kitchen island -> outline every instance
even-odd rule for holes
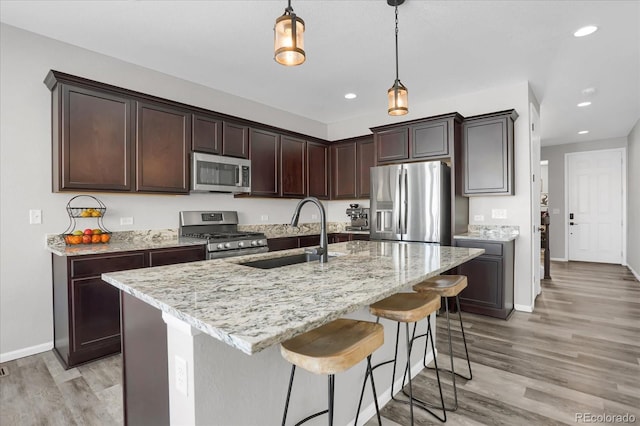
[[[265,270],[242,265],[250,261],[303,253],[302,249],[160,267],[103,274],[102,279],[126,293],[160,310],[167,324],[170,414],[172,424],[212,424],[233,425],[278,424],[282,413],[288,377],[288,364],[280,357],[278,343],[340,317],[375,320],[366,309],[369,304],[400,291],[410,291],[412,285],[453,268],[482,254],[482,249],[446,247],[421,243],[352,241],[328,246],[330,253],[337,255],[326,264],[311,262]],[[296,381],[290,414],[292,418],[301,418],[326,404],[325,378],[301,373]],[[365,368],[356,367],[339,376],[336,391],[336,424],[346,424],[353,420]],[[383,321],[385,328],[385,345],[374,354],[374,362],[392,357],[396,326]],[[390,398],[391,373],[382,369],[376,372],[380,400],[384,403]],[[421,350],[412,355],[413,375],[421,370]],[[374,413],[370,407],[363,412],[364,419]],[[123,328],[127,321],[126,310],[123,314]],[[370,395],[365,404],[372,404]],[[125,351],[124,364],[126,370],[127,362]],[[180,377],[176,380],[176,368]]]

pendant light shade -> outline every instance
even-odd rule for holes
[[[408,91],[404,85],[397,79],[394,84],[388,91],[388,114],[393,116],[404,115],[408,113]]]
[[[274,30],[274,59],[279,63],[286,66],[294,66],[302,64],[305,60],[304,41],[304,37],[305,25],[303,20],[295,15],[291,6],[291,1],[289,0],[288,6],[283,15],[276,19]]]
[[[400,82],[399,77],[398,54],[398,6],[405,2],[402,0],[387,0],[387,3],[391,6],[395,7],[395,54],[396,78],[392,87],[388,91],[388,114],[394,116],[404,115],[408,113],[408,89]]]

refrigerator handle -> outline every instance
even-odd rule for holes
[[[401,223],[400,234],[407,234],[407,225],[408,203],[407,197],[408,191],[408,175],[407,170],[403,168],[402,171],[403,178],[402,185],[403,190],[401,210],[402,215],[401,219]]]
[[[403,202],[404,198],[403,185],[403,175],[404,169],[400,168],[398,175],[398,192],[397,215],[397,234],[403,234],[403,223],[402,219],[403,215],[403,207],[404,203]]]

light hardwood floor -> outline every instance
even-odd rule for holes
[[[508,321],[463,313],[473,371],[473,381],[458,380],[459,410],[448,414],[448,425],[537,425],[576,424],[576,413],[617,415],[632,414],[640,425],[640,285],[627,268],[617,265],[553,262],[551,271],[552,279],[542,281],[543,293],[537,298],[535,313],[515,312]],[[120,356],[115,356],[65,371],[51,351],[0,365],[8,370],[9,375],[0,378],[0,425],[122,425],[122,406],[120,378]],[[408,425],[408,406],[391,401],[383,410],[385,425]],[[424,371],[416,378],[414,392],[419,396],[436,401],[434,372]],[[438,318],[439,365],[444,367],[448,361],[444,318]],[[441,424],[428,414],[416,409],[416,425]],[[450,379],[445,375],[443,379],[446,401],[453,400]],[[454,342],[454,355],[462,353],[462,345]],[[459,327],[454,326],[454,339],[460,338]],[[391,374],[382,368],[375,374]],[[378,424],[372,419],[366,426]]]

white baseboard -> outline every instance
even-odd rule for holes
[[[550,259],[551,261],[568,262],[568,259],[566,258],[555,258],[551,257]]]
[[[633,274],[638,281],[640,281],[640,274],[633,269],[630,265],[626,265],[627,267]]]
[[[53,349],[53,341],[13,351],[0,354],[0,363],[2,363],[29,356],[48,351]]]
[[[371,402],[368,406],[361,410],[358,420],[360,424],[362,424],[372,418],[376,415],[376,411],[374,402]],[[391,386],[381,393],[380,394],[377,388],[378,400],[378,404],[380,408],[387,404],[391,399]],[[412,366],[411,371],[411,377],[414,378],[424,369],[422,357],[417,363]],[[403,379],[402,377],[395,381],[393,387],[397,395],[402,389],[402,383]],[[426,359],[427,366],[433,359],[433,353],[428,353]],[[355,417],[348,424],[348,426],[354,426]],[[368,389],[370,389],[370,383],[369,381]],[[436,353],[437,355],[437,348]]]
[[[533,312],[533,306],[529,305],[514,304],[514,309],[517,311],[530,312],[528,313]]]

